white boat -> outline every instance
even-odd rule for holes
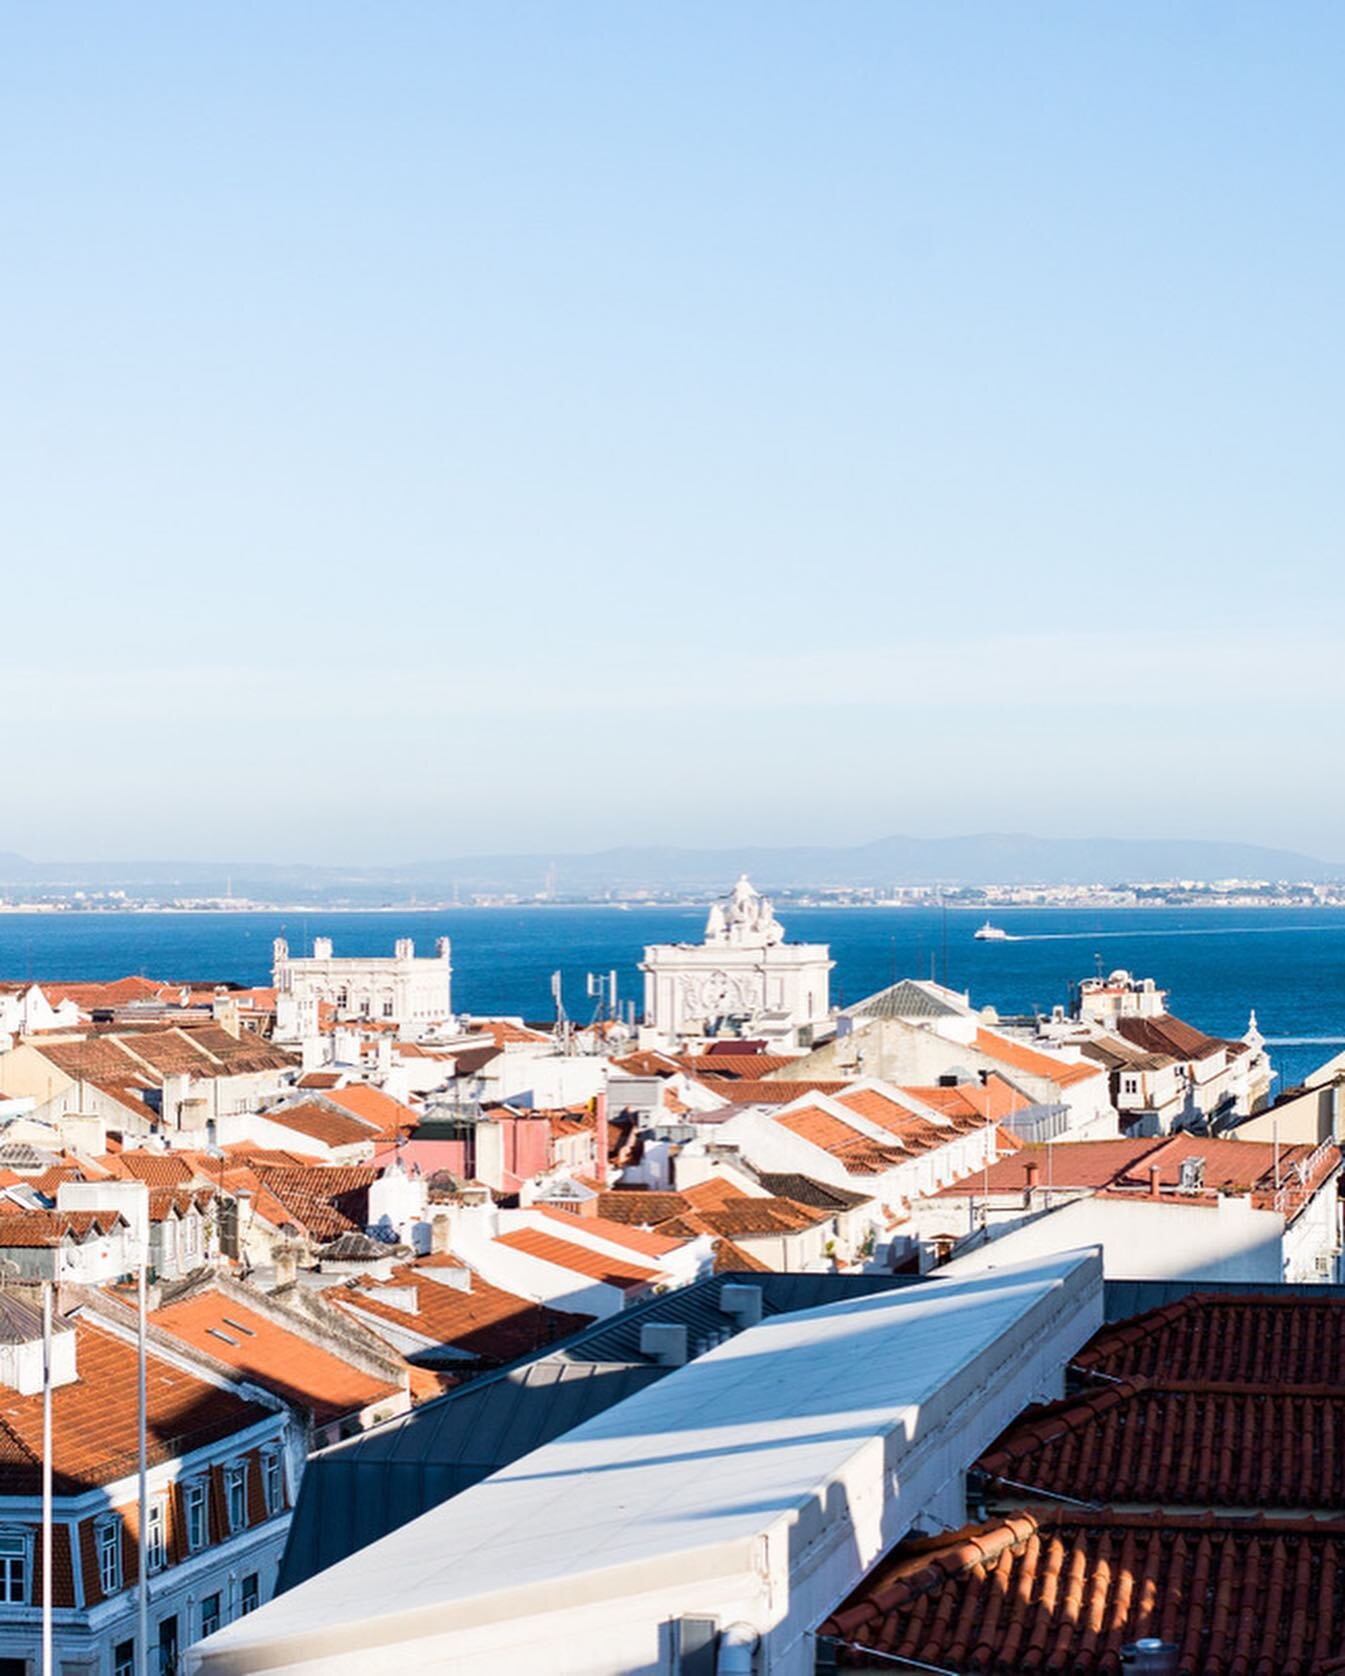
[[[1009,934],[1001,928],[994,926],[988,919],[974,934],[975,940],[1010,940]]]

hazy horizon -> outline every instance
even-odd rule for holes
[[[1247,860],[1295,857],[1345,872],[1345,861],[1288,847],[1224,839],[1158,838],[1097,834],[1076,838],[1025,832],[969,832],[934,835],[892,833],[831,845],[805,845],[776,840],[766,844],[726,841],[708,845],[610,843],[586,849],[515,847],[411,857],[391,855],[369,859],[346,857],[330,862],[315,861],[308,855],[220,854],[198,856],[160,854],[31,856],[0,847],[0,882],[8,879],[7,866],[18,861],[32,868],[35,876],[54,868],[87,869],[90,876],[106,875],[121,867],[198,869],[204,873],[233,869],[241,879],[251,868],[260,873],[340,872],[411,876],[484,860],[569,863],[598,862],[608,857],[676,857],[730,864],[734,858],[796,857],[801,865],[813,858],[858,858],[887,846],[975,851],[977,847],[1013,858],[1017,846],[1057,858],[1095,850],[1100,871],[1094,883],[1125,876],[1133,882],[1160,876],[1196,876],[1175,863],[1180,851],[1203,852],[1213,862],[1224,852]],[[1165,870],[1126,874],[1111,866],[1120,851],[1171,858],[1175,865]],[[821,884],[824,878],[799,876],[793,884]],[[979,882],[993,882],[995,875],[987,873]],[[1206,872],[1203,877],[1229,876]],[[889,882],[903,882],[895,873]]]
[[[906,4],[435,3],[125,7],[77,3],[5,12],[0,135],[7,161],[6,390],[0,401],[0,532],[11,575],[0,647],[6,749],[0,847],[39,859],[268,856],[337,865],[627,845],[850,844],[864,833],[1006,832],[1244,840],[1345,861],[1345,788],[1330,773],[1340,712],[1342,339],[1345,12],[1334,6]]]

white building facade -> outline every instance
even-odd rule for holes
[[[647,946],[644,959],[646,1024],[669,1041],[686,1036],[748,1035],[765,1037],[780,1045],[809,1044],[813,1030],[830,1016],[829,975],[833,965],[827,945],[787,943],[769,899],[758,894],[743,875],[725,902],[711,905],[703,943]]]
[[[318,1035],[319,1005],[331,1005],[338,1018],[394,1022],[403,1036],[414,1038],[435,1033],[451,1020],[451,946],[448,938],[439,938],[434,957],[416,957],[413,939],[398,939],[391,958],[335,957],[331,938],[316,938],[310,957],[291,957],[286,939],[276,938],[273,945],[273,983],[277,993],[277,1039],[296,1041]]]

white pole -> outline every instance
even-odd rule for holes
[[[147,1528],[148,1503],[147,1486],[147,1378],[146,1374],[147,1306],[147,1260],[148,1224],[146,1216],[141,1245],[138,1279],[138,1411],[137,1424],[138,1446],[138,1510],[139,1530],[137,1596],[138,1620],[138,1676],[149,1676]]]
[[[43,1288],[43,1427],[42,1482],[42,1676],[53,1676],[52,1627],[52,1547],[53,1525],[52,1502],[52,1282],[45,1282]]]

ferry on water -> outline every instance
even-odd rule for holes
[[[1010,940],[1009,934],[1001,928],[994,926],[988,919],[974,934],[975,940],[991,940],[995,941]]]

